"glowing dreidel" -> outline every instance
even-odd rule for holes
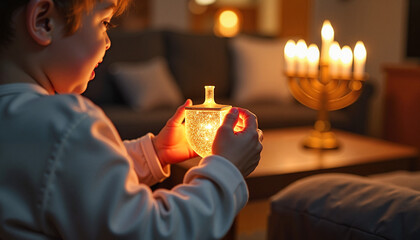
[[[212,154],[212,145],[217,131],[223,121],[225,116],[232,107],[229,105],[220,105],[215,103],[214,98],[214,86],[205,86],[205,100],[203,104],[186,107],[185,127],[187,139],[193,150],[202,157],[204,157]]]

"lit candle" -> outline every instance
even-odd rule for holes
[[[320,54],[318,47],[314,44],[310,44],[308,48],[307,54],[308,64],[308,75],[311,76],[316,76],[318,73],[318,69]]]
[[[344,46],[341,50],[341,55],[340,59],[341,63],[341,76],[345,78],[349,78],[351,74],[351,70],[352,66],[353,56],[351,48],[348,46]]]
[[[354,76],[356,79],[360,79],[363,78],[366,59],[367,53],[364,45],[363,42],[359,41],[358,41],[354,49]]]
[[[298,41],[296,45],[297,64],[297,73],[300,75],[305,75],[307,71],[307,57],[306,59],[307,53],[307,46],[306,42],[302,39]]]
[[[341,50],[339,45],[338,42],[334,41],[331,45],[329,51],[329,56],[330,60],[329,63],[330,71],[330,75],[334,78],[338,76],[340,69],[340,60]]]
[[[334,32],[333,28],[331,24],[328,20],[325,20],[321,31],[322,40],[321,53],[321,63],[328,63],[329,54],[329,50],[330,46],[334,39]]]
[[[296,45],[294,41],[292,40],[288,40],[285,46],[284,51],[286,67],[286,73],[289,74],[294,74],[295,72],[295,67],[296,63],[295,59],[296,53]]]

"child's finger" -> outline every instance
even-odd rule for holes
[[[243,109],[239,109],[239,113],[244,120],[244,129],[249,129],[254,130],[258,129],[258,125],[256,116],[252,113],[248,111]]]

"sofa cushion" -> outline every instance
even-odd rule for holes
[[[114,30],[109,32],[109,36],[111,41],[111,47],[107,52],[102,63],[98,67],[95,71],[96,75],[95,79],[89,83],[87,90],[84,95],[91,99],[97,104],[102,105],[112,103],[117,103],[121,104],[125,103],[120,92],[118,92],[116,87],[109,75],[109,65],[116,62],[136,62],[149,60],[158,56],[164,56],[165,54],[163,35],[162,32],[155,30],[147,30],[139,32],[127,32]]]
[[[320,174],[297,181],[271,198],[271,211],[269,227],[269,239],[314,239],[331,240],[340,239],[344,240],[367,239],[420,239],[420,192],[404,187],[382,182],[369,178],[346,174]]]
[[[228,97],[230,90],[230,83],[231,83],[229,70],[230,68],[228,48],[227,43],[227,39],[221,38],[211,35],[202,35],[185,33],[167,32],[166,35],[167,57],[169,66],[185,97],[195,99],[202,99],[205,85],[215,85],[215,97],[220,98],[224,98]]]
[[[232,39],[231,44],[233,51],[234,61],[234,68],[235,84],[233,90],[233,98],[236,102],[241,103],[271,102],[282,103],[289,103],[293,99],[290,93],[286,76],[284,74],[284,68],[283,51],[285,45],[285,41],[278,39],[268,39],[242,35]]]
[[[166,60],[161,57],[157,57],[153,59],[146,61],[134,63],[113,63],[110,67],[110,72],[113,76],[128,105],[134,109],[140,111],[152,110],[160,107],[169,106],[175,107],[182,104],[183,98],[177,85],[174,81],[172,76],[166,64]]]

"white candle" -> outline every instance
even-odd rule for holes
[[[338,77],[340,69],[340,60],[341,50],[339,45],[338,42],[334,41],[331,45],[329,51],[329,68],[331,77],[335,78]]]
[[[285,46],[284,51],[285,60],[286,66],[286,73],[289,74],[293,74],[295,73],[296,57],[296,45],[294,41],[292,40],[288,40]]]
[[[364,42],[358,41],[354,49],[354,76],[356,79],[360,79],[363,78],[366,59],[367,54],[366,49],[363,43]]]
[[[349,78],[351,74],[351,70],[352,66],[353,56],[351,48],[348,46],[343,46],[343,48],[341,50],[341,54],[340,58],[341,64],[341,76],[344,78]]]
[[[297,64],[297,73],[300,75],[305,75],[307,72],[307,57],[306,59],[307,53],[307,46],[306,42],[302,39],[298,41],[296,45]]]
[[[318,69],[320,54],[318,47],[314,44],[310,44],[308,48],[307,54],[308,64],[308,75],[311,76],[316,76],[318,73]]]
[[[321,53],[321,63],[328,63],[329,57],[329,50],[330,46],[334,39],[334,32],[333,28],[331,24],[328,20],[325,20],[321,31],[322,40]]]

